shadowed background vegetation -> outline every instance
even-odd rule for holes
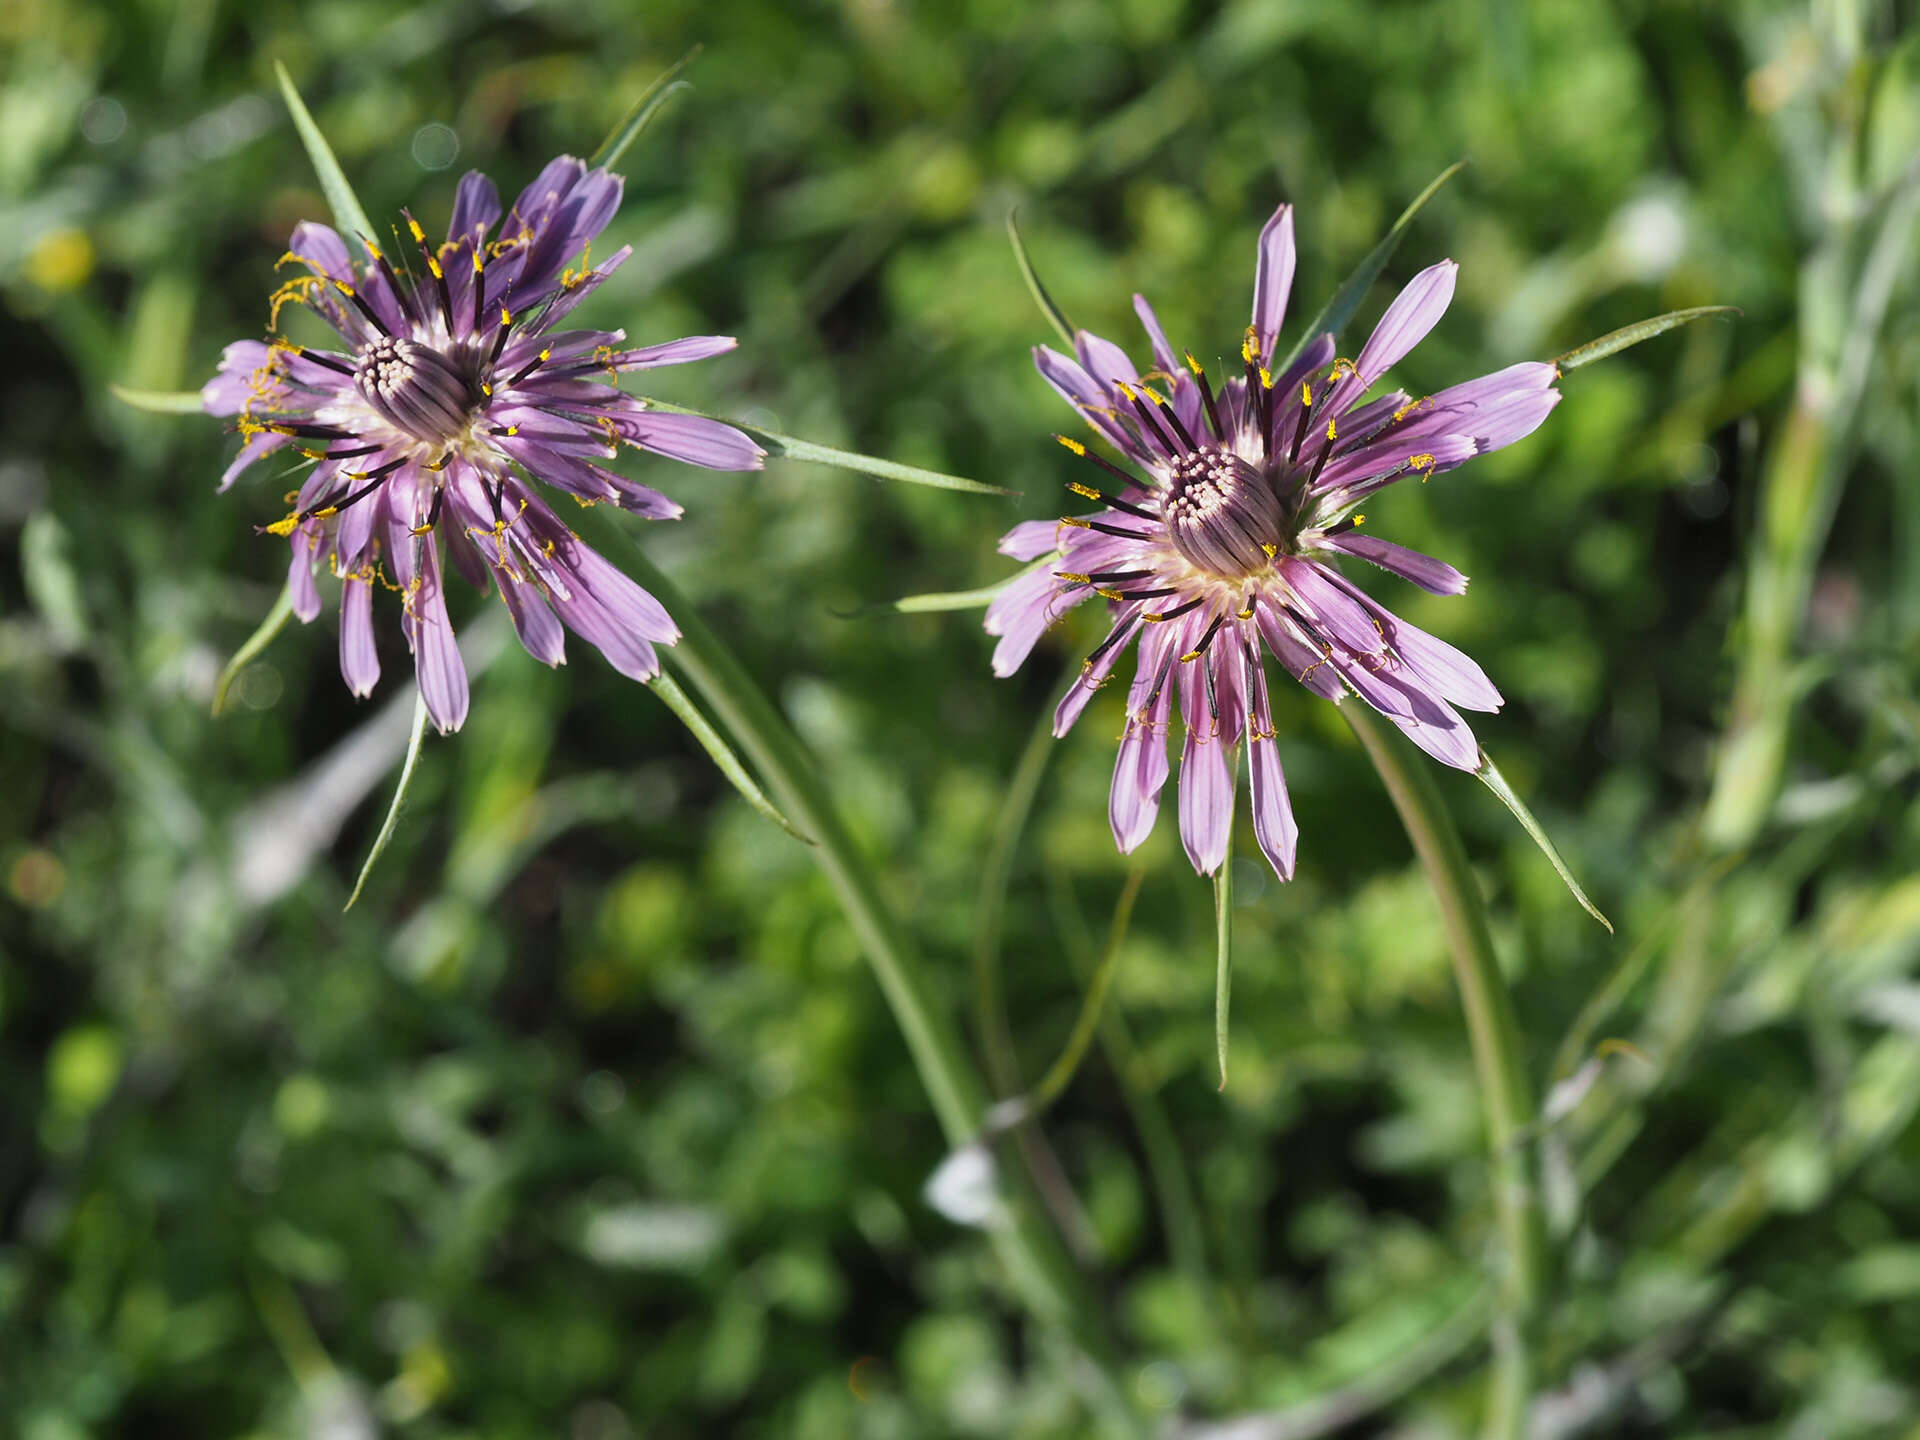
[[[262,465],[223,499],[212,487],[235,442],[213,419],[137,414],[106,387],[196,388],[229,339],[258,335],[288,231],[327,212],[271,78],[284,60],[376,218],[410,205],[436,231],[468,166],[515,192],[553,152],[588,153],[653,77],[698,42],[693,85],[625,158],[627,202],[604,240],[637,253],[581,315],[649,339],[727,331],[739,352],[659,379],[653,394],[1025,492],[1017,503],[913,488],[785,461],[748,476],[623,460],[688,510],[641,535],[807,739],[970,1036],[984,864],[1030,732],[1097,631],[1084,615],[1011,681],[993,680],[976,613],[843,618],[869,601],[984,585],[1012,568],[992,547],[1013,520],[1057,512],[1074,463],[1046,438],[1071,418],[1029,365],[1046,332],[1007,249],[1008,208],[1066,313],[1139,353],[1134,289],[1206,360],[1238,347],[1259,225],[1283,197],[1299,206],[1298,326],[1435,173],[1464,156],[1359,314],[1370,325],[1399,281],[1444,255],[1461,261],[1459,299],[1400,375],[1416,394],[1684,305],[1742,307],[1566,377],[1564,403],[1529,442],[1370,505],[1370,527],[1471,573],[1464,599],[1392,594],[1400,613],[1471,651],[1510,699],[1478,732],[1620,931],[1588,921],[1499,804],[1464,775],[1438,775],[1487,896],[1539,1093],[1564,1079],[1532,1141],[1552,1238],[1534,1434],[1920,1435],[1920,807],[1920,576],[1914,175],[1920,80],[1909,5],[1497,0],[1475,6],[1251,0],[439,3],[12,0],[0,15],[0,882],[0,1412],[28,1440],[176,1435],[477,1437],[1079,1435],[1092,1425],[1059,1342],[1023,1318],[986,1241],[921,1198],[945,1148],[891,1017],[808,851],[750,812],[659,702],[577,643],[558,673],[530,661],[456,586],[454,622],[479,645],[472,721],[426,748],[399,832],[354,910],[340,909],[381,816],[412,702],[394,606],[382,608],[383,688],[357,705],[337,677],[332,617],[284,633],[210,719],[213,680],[280,587],[282,479]],[[1247,1435],[1471,1433],[1482,1401],[1491,1210],[1477,1089],[1433,901],[1376,778],[1334,710],[1290,687],[1274,693],[1303,844],[1294,884],[1237,859],[1232,1082],[1215,1089],[1212,898],[1162,815],[1099,1041],[1027,1155],[1118,1339],[1131,1398],[1169,1427],[1258,1415]],[[1051,760],[1012,862],[998,966],[1018,1072],[1030,1083],[1061,1049],[1126,872],[1104,819],[1120,700],[1105,696]]]

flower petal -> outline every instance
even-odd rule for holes
[[[459,729],[467,716],[470,696],[467,674],[447,615],[437,537],[414,537],[419,546],[417,568],[404,593],[403,631],[413,652],[419,690],[436,730],[443,735]]]
[[[1180,701],[1186,730],[1179,783],[1179,818],[1184,849],[1198,874],[1213,875],[1226,858],[1233,822],[1235,789],[1226,731],[1209,710],[1206,676],[1218,659],[1211,653],[1191,662],[1180,662]],[[1215,707],[1219,705],[1218,684],[1213,689]],[[1232,643],[1225,637],[1217,637],[1218,643]]]
[[[1053,519],[1039,519],[1019,523],[1002,536],[996,547],[1000,553],[1020,561],[1030,561],[1058,550],[1060,523]]]
[[[1278,569],[1297,606],[1315,626],[1355,654],[1371,654],[1384,650],[1386,643],[1367,610],[1347,593],[1330,571],[1310,558],[1296,556],[1284,559]]]
[[[1365,384],[1369,386],[1417,345],[1443,316],[1453,297],[1458,265],[1448,259],[1419,272],[1395,298],[1363,348],[1355,366]]]
[[[1119,748],[1110,796],[1110,825],[1119,851],[1131,853],[1149,837],[1157,817],[1160,793],[1169,774],[1166,734],[1175,688],[1165,668],[1173,659],[1176,625],[1152,625],[1139,647],[1139,667],[1130,697],[1127,727]]]
[[[296,528],[289,537],[290,553],[288,580],[294,614],[303,623],[311,623],[319,613],[320,601],[315,580],[321,538],[316,526],[310,523]]]
[[[1257,842],[1280,880],[1289,881],[1294,875],[1299,831],[1291,807],[1274,733],[1264,668],[1255,652],[1244,660],[1249,676],[1248,748],[1253,819]]]
[[[1111,398],[1076,361],[1045,346],[1035,346],[1033,353],[1035,367],[1049,385],[1069,403],[1082,418],[1099,430],[1124,454],[1139,462],[1146,458],[1131,433],[1118,423],[1113,412]]]
[[[1104,686],[1114,666],[1129,648],[1134,637],[1131,633],[1141,627],[1137,603],[1117,620],[1100,648],[1098,655],[1084,665],[1056,706],[1052,734],[1061,739],[1068,733],[1095,693]]]
[[[1295,268],[1296,254],[1292,206],[1282,204],[1267,222],[1260,235],[1251,320],[1257,338],[1262,364],[1271,363],[1278,334],[1283,324]]]
[[[1319,544],[1361,558],[1436,595],[1449,596],[1466,593],[1469,578],[1447,563],[1383,539],[1351,530],[1341,534],[1324,536]]]
[[[340,616],[339,659],[342,676],[348,688],[356,697],[365,698],[374,690],[381,672],[372,621],[372,584],[370,580],[350,575],[343,581]]]
[[[498,191],[493,181],[479,170],[471,170],[464,175],[458,184],[448,233],[450,240],[466,239],[476,244],[498,220],[501,213],[501,203]]]
[[[704,417],[649,411],[618,416],[613,423],[622,436],[642,448],[687,463],[727,472],[763,469],[766,452],[741,431],[726,423]]]
[[[737,337],[729,336],[692,336],[660,344],[630,350],[614,355],[614,367],[621,370],[634,370],[689,363],[732,351],[738,347]]]

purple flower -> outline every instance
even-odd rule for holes
[[[446,531],[454,567],[482,591],[493,577],[524,648],[550,666],[563,662],[563,625],[597,648],[618,671],[644,682],[659,673],[654,644],[673,644],[680,632],[659,603],[578,539],[530,483],[535,478],[589,505],[604,500],[651,518],[676,518],[682,509],[664,495],[600,465],[624,444],[710,469],[758,469],[764,453],[742,433],[716,420],[656,411],[614,387],[620,372],[699,360],[734,348],[733,337],[694,337],[636,349],[621,348],[625,333],[554,328],[632,253],[625,246],[599,265],[562,270],[611,220],[623,192],[620,178],[564,155],[549,164],[502,218],[497,189],[476,171],[459,182],[447,243],[434,248],[409,214],[410,240],[389,257],[364,235],[358,263],[336,231],[312,222],[297,226],[285,258],[307,268],[273,295],[272,329],[287,302],[314,309],[340,336],[340,349],[312,349],[282,338],[234,343],[201,396],[208,413],[236,416],[246,444],[220,481],[224,491],[250,463],[288,446],[310,464],[287,517],[266,529],[289,538],[294,612],[306,623],[320,610],[314,572],[324,563],[342,580],[340,670],[354,695],[369,695],[380,675],[371,617],[374,584],[400,591],[403,629],[430,717],[442,734],[460,727],[468,711],[468,681],[447,615],[439,535]]]
[[[1090,514],[1016,525],[999,544],[1015,560],[1047,559],[1013,581],[989,607],[984,628],[1000,638],[992,663],[998,676],[1014,672],[1046,629],[1090,596],[1107,599],[1113,625],[1055,711],[1055,735],[1064,735],[1131,644],[1139,651],[1111,793],[1110,822],[1120,851],[1131,852],[1151,833],[1169,768],[1166,737],[1176,700],[1185,730],[1180,791],[1181,838],[1197,871],[1212,874],[1224,860],[1232,827],[1239,741],[1247,743],[1256,840],[1281,879],[1292,877],[1298,835],[1274,743],[1265,660],[1267,653],[1307,689],[1334,702],[1356,693],[1438,760],[1466,771],[1478,768],[1478,744],[1458,710],[1496,711],[1503,699],[1478,666],[1458,650],[1397,618],[1344,577],[1339,561],[1358,557],[1438,595],[1462,594],[1468,579],[1447,564],[1357,530],[1365,498],[1410,474],[1426,479],[1530,434],[1559,400],[1552,364],[1526,362],[1419,399],[1397,390],[1364,400],[1372,385],[1428,333],[1451,302],[1457,266],[1445,261],[1418,274],[1397,297],[1355,360],[1335,359],[1332,335],[1318,336],[1284,375],[1269,371],[1295,265],[1291,207],[1280,208],[1261,233],[1252,318],[1242,349],[1244,375],[1215,388],[1190,352],[1180,364],[1145,298],[1133,302],[1152,347],[1153,367],[1143,377],[1117,345],[1080,331],[1074,359],[1042,346],[1034,351],[1038,371],[1144,478],[1139,478],[1064,435],[1060,443],[1104,472],[1108,488],[1069,487],[1106,507]]]

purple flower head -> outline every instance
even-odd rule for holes
[[[459,182],[447,242],[434,248],[412,215],[392,257],[363,235],[359,262],[334,230],[309,222],[297,226],[284,260],[307,270],[274,293],[271,329],[289,301],[315,310],[339,335],[339,349],[313,349],[282,338],[232,343],[201,398],[208,413],[236,416],[246,444],[221,479],[222,491],[252,462],[288,446],[311,464],[285,518],[266,529],[289,538],[294,612],[306,623],[320,610],[314,572],[324,563],[342,580],[340,665],[349,689],[367,696],[380,674],[370,614],[375,582],[400,591],[403,629],[429,716],[442,733],[459,728],[468,712],[468,681],[446,614],[440,541],[444,531],[455,568],[483,591],[493,577],[524,648],[550,666],[564,660],[563,625],[597,648],[617,670],[643,682],[659,672],[653,645],[674,643],[680,632],[658,602],[580,541],[529,482],[536,478],[590,505],[604,500],[653,519],[679,516],[674,501],[595,462],[616,456],[622,444],[712,469],[758,469],[764,453],[742,433],[718,421],[657,411],[615,387],[620,373],[705,358],[734,348],[733,337],[694,337],[641,348],[623,348],[624,333],[554,328],[631,254],[623,247],[597,266],[563,269],[609,223],[621,199],[621,178],[564,156],[550,163],[504,216],[493,182],[473,171]]]
[[[1374,383],[1426,335],[1451,302],[1457,266],[1445,261],[1418,274],[1394,301],[1355,360],[1336,359],[1332,335],[1318,336],[1283,375],[1270,370],[1295,265],[1291,208],[1282,206],[1263,229],[1242,374],[1215,388],[1191,353],[1177,360],[1150,305],[1137,295],[1133,303],[1152,346],[1153,366],[1143,376],[1116,345],[1081,331],[1073,358],[1041,346],[1034,354],[1039,373],[1139,472],[1138,477],[1064,435],[1060,442],[1104,472],[1105,488],[1069,487],[1105,507],[1086,515],[1019,524],[1001,540],[1000,551],[1022,561],[1049,557],[1003,590],[986,613],[996,675],[1012,674],[1050,625],[1090,596],[1107,600],[1113,625],[1055,711],[1055,735],[1064,735],[1130,645],[1139,654],[1111,792],[1110,821],[1120,851],[1131,852],[1151,833],[1168,773],[1167,734],[1176,702],[1185,728],[1179,805],[1182,840],[1197,871],[1212,874],[1224,861],[1233,819],[1238,742],[1247,740],[1255,837],[1281,880],[1292,876],[1298,835],[1274,743],[1265,659],[1268,654],[1307,689],[1337,703],[1351,691],[1383,714],[1431,756],[1460,769],[1478,768],[1478,744],[1458,710],[1496,711],[1503,699],[1478,666],[1458,650],[1392,615],[1341,574],[1341,559],[1358,557],[1438,595],[1462,594],[1468,579],[1447,564],[1359,531],[1365,498],[1410,474],[1426,479],[1530,434],[1559,400],[1553,365],[1527,362],[1419,399],[1397,390],[1365,400]]]

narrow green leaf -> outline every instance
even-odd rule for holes
[[[1017,224],[1018,209],[1014,207],[1009,210],[1007,218],[1007,229],[1018,267],[1034,301],[1071,352],[1074,346],[1074,328],[1040,280],[1027,251]]]
[[[910,614],[964,610],[984,607],[1014,582],[1045,566],[1057,563],[1057,557],[1049,555],[993,583],[971,590],[955,592],[930,592],[866,604],[847,611],[835,611],[839,619],[853,619],[888,613]]]
[[[656,78],[594,152],[588,162],[589,168],[613,168],[627,149],[635,142],[670,98],[679,91],[691,88],[690,83],[676,79],[698,56],[704,47],[697,44],[680,60]]]
[[[1701,306],[1670,312],[1628,325],[1558,356],[1551,362],[1562,372],[1573,370],[1607,357],[1690,322],[1710,316],[1743,314],[1737,306]]]
[[[290,586],[284,585],[273,606],[255,631],[233,655],[219,675],[212,702],[211,713],[216,716],[223,713],[230,687],[241,672],[271,644],[293,614],[293,601]]]
[[[201,394],[197,391],[162,391],[134,388],[111,383],[108,388],[117,399],[135,408],[149,413],[174,415],[203,413]]]
[[[1582,907],[1612,934],[1615,928],[1583,890],[1529,809],[1508,784],[1483,748],[1479,753],[1481,764],[1475,774],[1507,807],[1521,824]]]
[[[831,465],[887,479],[948,490],[1008,497],[1018,496],[1021,492],[927,469],[820,445],[729,417],[719,416],[649,398],[644,401],[649,408],[669,413],[701,416],[728,424],[758,440],[774,457]]]
[[[339,228],[346,237],[372,237],[378,233],[360,203],[330,147],[301,98],[283,64],[276,59],[275,71],[287,106]]]
[[[1228,1075],[1229,1023],[1232,960],[1232,836],[1229,830],[1226,855],[1214,878],[1217,949],[1216,980],[1216,1046],[1220,1076],[1219,1091],[1226,1090]]]
[[[428,713],[424,699],[416,693],[413,720],[408,745],[397,785],[388,812],[360,872],[353,890],[342,911],[351,909],[358,899],[375,865],[396,829],[404,798],[411,784],[428,720]]]
[[[1311,342],[1323,333],[1338,333],[1351,318],[1372,285],[1397,249],[1412,221],[1438,190],[1467,164],[1463,159],[1442,172],[1407,206],[1388,233],[1360,263],[1309,324],[1285,359],[1276,365],[1273,372],[1278,375],[1293,365]]]
[[[743,798],[754,810],[804,844],[813,845],[814,841],[794,826],[768,799],[724,738],[672,678],[663,672],[648,683],[650,688],[688,729]]]

